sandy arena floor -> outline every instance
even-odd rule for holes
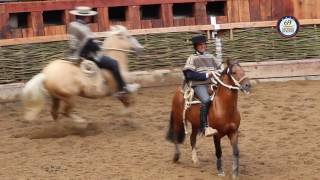
[[[173,145],[165,140],[168,122],[171,100],[175,87],[160,87],[156,88],[147,88],[140,91],[136,98],[137,102],[131,117],[120,116],[121,104],[113,98],[107,98],[96,100],[79,99],[76,111],[91,122],[85,132],[78,132],[64,127],[51,120],[48,108],[43,111],[38,121],[30,124],[22,122],[22,114],[20,102],[0,104],[0,179],[55,179],[120,179],[125,180],[129,179],[168,180],[179,179],[184,180],[229,179],[231,170],[231,148],[226,137],[222,140],[224,167],[226,178],[216,177],[214,147],[211,138],[198,137],[198,146],[200,165],[195,167],[192,163],[189,139],[181,146],[182,154],[180,163],[176,164],[171,163],[174,150]],[[242,117],[239,142],[240,152],[240,178],[244,180],[279,180],[300,179],[313,180],[320,179],[320,102],[320,81],[291,81],[284,83],[263,83],[255,85],[251,95],[240,95],[239,104]]]

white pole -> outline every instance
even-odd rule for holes
[[[210,16],[210,20],[211,24],[214,28],[214,31],[212,33],[212,37],[215,38],[216,55],[216,61],[218,64],[216,65],[220,66],[222,63],[222,45],[221,38],[219,38],[217,34],[220,29],[220,25],[216,23],[216,17],[214,16]]]

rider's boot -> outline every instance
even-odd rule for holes
[[[132,84],[128,84],[124,87],[120,91],[115,94],[116,97],[123,103],[125,107],[129,107],[132,103],[130,97],[130,93],[132,93],[136,91],[140,88],[140,84],[134,83]]]
[[[115,97],[117,97],[122,103],[125,107],[129,107],[131,105],[130,96],[129,92],[125,89],[121,91],[120,91],[116,93],[115,92]]]
[[[208,121],[207,117],[209,108],[209,105],[205,104],[206,103],[201,103],[200,108],[200,129],[203,133],[204,130],[204,134],[207,138],[208,137],[212,136],[218,132],[216,131],[218,130],[214,129],[207,124],[209,124]]]

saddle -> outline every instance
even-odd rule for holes
[[[199,104],[200,102],[199,98],[198,97],[194,92],[194,90],[191,83],[184,82],[182,88],[181,93],[183,94],[185,102],[186,105],[189,106],[193,104]],[[211,98],[211,100],[213,100],[215,93],[215,92],[217,88],[216,84],[208,84],[208,93]]]
[[[102,72],[98,66],[92,61],[84,59],[82,59],[77,65],[83,73],[85,78],[82,79],[82,80],[85,85],[85,91],[90,92],[91,92],[94,94],[102,94],[105,92],[107,92],[106,87],[106,80],[103,75]]]

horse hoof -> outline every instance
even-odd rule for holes
[[[84,122],[80,123],[74,123],[73,126],[76,130],[77,129],[82,130],[87,128],[88,127],[88,123],[87,122]]]
[[[221,177],[225,177],[225,175],[224,171],[222,171],[218,173],[218,176]]]
[[[86,129],[88,125],[88,124],[87,120],[84,119],[78,116],[74,115],[72,116],[73,120],[73,127],[77,129]]]
[[[174,164],[175,162],[176,164],[179,159],[180,158],[180,154],[175,154],[173,160]]]
[[[120,113],[120,116],[128,116],[132,115],[132,110],[130,108],[126,107],[125,108],[124,107]]]
[[[238,180],[239,178],[239,176],[237,175],[232,175],[232,179],[234,180]]]
[[[199,163],[199,159],[196,157],[192,157],[193,164],[196,166],[197,166],[201,163]]]

